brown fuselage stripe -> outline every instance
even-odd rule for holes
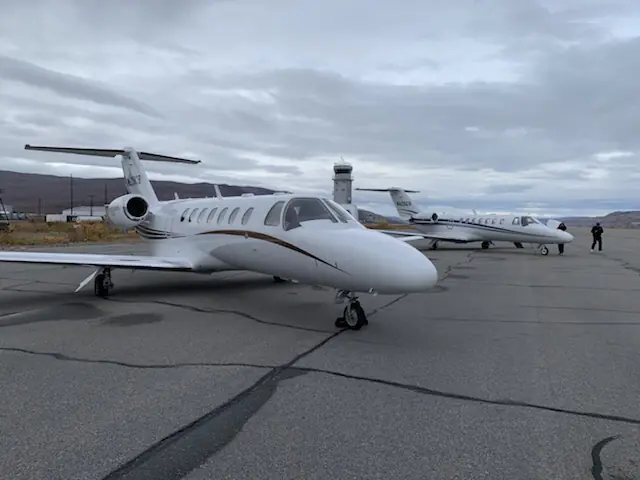
[[[214,231],[209,231],[200,233],[197,235],[208,235],[219,234],[241,236],[264,241],[281,246],[306,256],[344,273],[348,273],[338,267],[290,243],[276,237],[261,233],[245,230],[216,230]]]

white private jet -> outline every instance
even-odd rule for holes
[[[347,301],[343,316],[336,319],[336,326],[357,330],[369,323],[355,293],[388,294],[394,295],[427,291],[436,284],[438,274],[432,262],[410,245],[382,233],[367,229],[332,200],[316,196],[302,196],[290,194],[186,199],[159,201],[139,160],[187,163],[200,163],[193,160],[135,151],[131,148],[116,150],[31,146],[26,145],[24,149],[109,157],[121,156],[127,194],[114,199],[108,206],[106,217],[109,222],[122,228],[135,228],[141,237],[150,243],[151,256],[111,255],[75,253],[0,252],[0,262],[13,262],[91,266],[98,268],[81,283],[76,292],[93,280],[95,295],[105,297],[113,287],[111,269],[137,269],[191,272],[206,274],[232,270],[248,270],[311,285],[323,285],[337,289],[336,303]]]
[[[414,205],[407,192],[418,193],[398,188],[376,189],[356,188],[361,191],[389,192],[400,218],[408,221],[419,233],[400,232],[395,230],[377,230],[391,235],[411,237],[417,235],[431,240],[430,249],[436,249],[439,242],[467,243],[480,242],[483,249],[487,249],[495,241],[513,242],[517,248],[523,248],[523,243],[533,244],[537,245],[542,255],[548,255],[549,250],[545,244],[565,244],[573,241],[573,236],[566,232],[545,225],[532,216],[522,215],[480,215],[475,212],[471,213],[463,213],[458,210],[454,212],[440,212],[432,211],[420,212]]]

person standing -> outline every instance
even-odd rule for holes
[[[558,229],[562,231],[566,231],[567,229],[566,225],[562,222],[558,225],[557,229]],[[559,255],[562,255],[564,252],[564,244],[558,244],[558,247]]]
[[[598,246],[598,251],[602,251],[602,239],[603,229],[599,221],[592,227],[591,232],[593,240],[591,247],[591,252],[593,252],[597,242]]]

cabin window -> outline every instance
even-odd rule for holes
[[[187,216],[188,213],[190,209],[188,208],[186,209],[185,209],[181,216],[180,221],[183,222]]]
[[[475,218],[473,218],[472,221],[472,223],[475,223],[473,224],[477,223],[477,219]]]
[[[207,218],[207,222],[210,223],[212,222],[215,215],[217,211],[217,207],[212,209]]]
[[[246,210],[242,217],[241,221],[242,225],[246,225],[254,209],[255,208],[251,207],[250,208]]]
[[[196,213],[200,210],[197,208],[195,208],[192,212],[190,216],[189,217],[189,222],[190,222],[195,219]]]
[[[466,218],[465,221],[465,223],[470,223],[470,218]]]
[[[228,223],[231,224],[234,222],[240,210],[239,206],[238,208],[237,206],[231,213],[228,220]]]
[[[505,220],[504,218],[501,218],[499,222],[500,225],[503,225]]]
[[[350,214],[342,207],[334,201],[328,199],[324,199],[324,201],[331,211],[338,219],[341,223],[348,223],[352,218]]]
[[[318,198],[311,197],[291,199],[285,209],[284,218],[284,230],[290,230],[301,226],[303,222],[321,220],[328,220],[334,223],[338,223],[338,221],[328,208],[325,203]]]
[[[520,223],[520,221],[519,217],[515,217],[512,222],[513,225],[519,225]]]
[[[495,219],[492,219],[492,224],[495,225],[497,223],[497,219],[493,218]]]
[[[264,224],[267,226],[280,226],[281,216],[285,201],[279,201],[273,205],[267,214],[265,218]]]
[[[224,219],[226,215],[228,208],[226,207],[221,210],[217,220],[217,223],[220,224]]]
[[[197,222],[200,223],[204,220],[206,213],[208,210],[208,208],[204,208],[201,212],[198,217]]]

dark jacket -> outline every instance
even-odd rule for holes
[[[603,232],[603,228],[599,225],[592,226],[591,233],[594,238],[599,238],[602,236]]]
[[[564,231],[568,230],[567,229],[566,225],[562,222],[558,225],[557,229]]]

